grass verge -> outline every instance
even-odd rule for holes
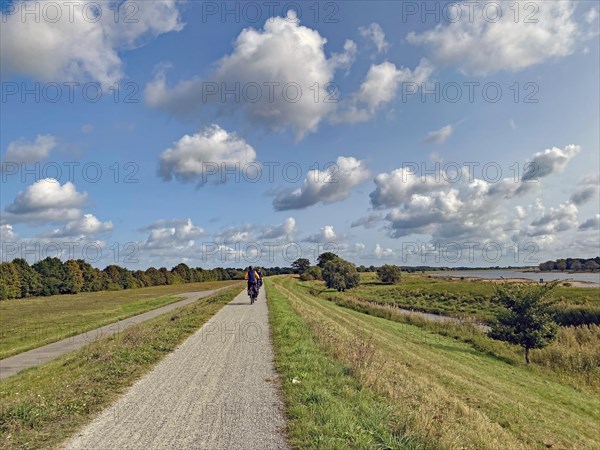
[[[503,449],[543,449],[597,448],[600,442],[597,425],[600,420],[600,402],[597,396],[578,391],[549,374],[510,364],[494,356],[479,351],[469,344],[405,323],[399,323],[340,307],[331,302],[311,296],[292,278],[280,278],[275,281],[294,309],[309,325],[312,335],[337,361],[350,367],[360,384],[385,397],[392,416],[398,420],[391,426],[400,434],[414,438],[422,449],[456,448]]]
[[[276,367],[282,378],[282,388],[287,412],[289,441],[294,449],[333,449],[354,448],[358,449],[389,448],[420,448],[394,430],[390,407],[383,398],[364,386],[353,376],[351,367],[337,362],[322,349],[314,339],[306,322],[294,310],[287,299],[279,290],[279,286],[268,280],[269,317],[273,335]]]
[[[0,382],[0,449],[42,449],[53,448],[72,434],[126,390],[137,379],[150,370],[163,358],[185,339],[196,331],[227,303],[239,293],[239,287],[232,287],[143,323],[131,327],[123,332],[99,340],[41,366],[25,370]]]
[[[152,287],[117,291],[107,291],[9,300],[0,302],[0,360],[4,358],[72,336],[182,300],[174,295],[180,293],[216,289],[240,282],[232,281],[216,281]]]

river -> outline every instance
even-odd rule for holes
[[[473,270],[471,271],[445,271],[432,274],[434,276],[470,277],[486,279],[515,278],[529,279],[535,281],[542,279],[545,281],[561,280],[565,280],[579,281],[589,283],[594,283],[587,286],[592,287],[600,287],[600,273],[579,273],[557,272],[530,272],[506,270]]]

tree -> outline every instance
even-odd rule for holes
[[[594,271],[599,269],[600,268],[600,264],[594,260],[590,259],[592,260],[587,261],[585,265],[585,269],[588,270]]]
[[[11,262],[5,262],[0,264],[0,300],[19,298],[21,295],[21,284],[19,274],[16,266]]]
[[[337,255],[331,252],[326,252],[321,254],[320,254],[317,259],[318,263],[316,264],[323,269],[325,267],[326,263],[340,257]]]
[[[377,275],[382,283],[390,284],[394,284],[398,283],[401,279],[401,271],[400,267],[394,265],[390,265],[386,264],[377,269]]]
[[[17,270],[19,275],[21,290],[19,297],[23,298],[32,296],[36,296],[40,294],[42,290],[42,279],[39,273],[32,268],[25,259],[17,258],[12,261],[12,262]]]
[[[59,258],[53,257],[48,257],[43,260],[39,261],[31,267],[40,274],[42,281],[42,289],[41,294],[47,296],[60,294],[65,280],[65,272],[63,264]]]
[[[321,280],[322,278],[322,270],[320,267],[316,266],[311,266],[313,267],[310,267],[306,270],[300,275],[300,280],[304,281]]]
[[[80,293],[84,284],[84,280],[83,273],[77,261],[73,260],[69,260],[64,263],[64,270],[65,278],[62,286],[61,287],[61,293],[71,294],[75,294]]]
[[[185,263],[181,263],[173,267],[171,271],[174,276],[178,276],[180,279],[182,283],[188,283],[192,281],[193,277],[193,275],[191,270]]]
[[[92,266],[88,263],[82,259],[78,259],[77,262],[82,272],[83,276],[83,286],[81,290],[83,292],[95,292],[103,290],[103,285],[102,272]]]
[[[325,265],[322,272],[322,276],[328,288],[333,288],[339,291],[344,291],[358,286],[360,282],[360,277],[353,264],[338,257],[335,258],[328,261]]]
[[[293,262],[291,266],[295,273],[300,274],[304,273],[310,266],[310,262],[308,259],[304,258],[299,258]]]
[[[558,328],[549,312],[549,308],[553,302],[547,298],[551,291],[557,286],[558,282],[553,282],[541,285],[504,284],[496,286],[496,292],[502,305],[506,309],[498,314],[497,320],[489,334],[492,338],[518,345],[524,348],[526,364],[530,364],[529,349],[543,348],[555,338]]]

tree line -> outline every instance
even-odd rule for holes
[[[115,265],[110,265],[101,270],[80,259],[63,261],[55,257],[48,257],[31,265],[24,259],[20,258],[0,264],[0,300],[23,298],[35,296],[46,296],[62,294],[75,294],[83,292],[130,289],[142,287],[178,284],[196,282],[244,279],[244,269],[219,267],[214,269],[192,268],[181,262],[169,270],[165,267],[157,268],[151,267],[146,270],[131,270]],[[262,274],[269,275],[292,273],[290,268],[273,267],[264,269]]]
[[[593,258],[571,258],[552,260],[539,264],[540,271],[596,271],[600,269],[600,257]]]

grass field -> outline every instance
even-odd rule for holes
[[[44,449],[53,448],[87,422],[125,391],[134,381],[150,370],[180,343],[198,329],[240,292],[239,287],[232,287],[130,328],[113,336],[100,339],[80,349],[60,357],[42,366],[32,368],[0,381],[0,449]]]
[[[280,277],[272,283],[287,300],[294,313],[308,324],[313,339],[339,363],[346,365],[361,387],[365,387],[386,399],[386,411],[390,412],[386,426],[391,434],[402,439],[396,448],[408,448],[416,442],[418,448],[436,448],[523,449],[521,448],[591,449],[600,447],[600,401],[596,395],[576,389],[552,374],[509,362],[476,348],[471,344],[415,326],[369,315],[338,306],[331,302],[314,296],[293,278]],[[311,406],[307,402],[286,393],[288,400],[298,408]],[[344,442],[339,448],[373,448]],[[278,334],[274,323],[274,335]]]
[[[178,293],[216,289],[240,282],[238,281],[216,281],[152,287],[118,291],[105,291],[72,295],[63,295],[10,300],[0,302],[0,359],[10,356],[78,334],[181,300],[173,295]]]
[[[357,289],[341,294],[333,290],[322,291],[322,295],[329,296],[351,296],[358,300],[389,304],[403,308],[461,317],[471,317],[484,321],[492,320],[500,309],[494,302],[494,284],[490,282],[477,280],[468,280],[452,281],[437,277],[422,275],[411,275],[403,274],[402,283],[395,285],[385,285],[378,282],[375,273],[361,273],[361,284]],[[588,309],[597,310],[600,317],[600,288],[560,287],[554,291],[553,295],[561,307],[582,307]]]

